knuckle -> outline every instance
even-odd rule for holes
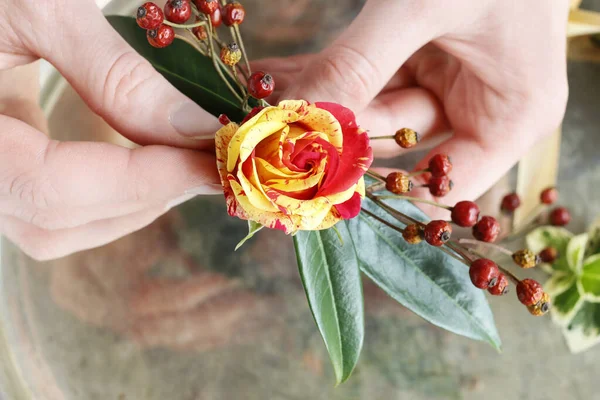
[[[111,65],[102,84],[104,88],[102,106],[106,109],[117,109],[127,111],[133,103],[132,99],[137,96],[147,87],[152,84],[153,79],[155,76],[155,71],[149,63],[133,51],[127,51],[117,57]]]
[[[372,96],[372,92],[379,85],[379,70],[368,58],[359,51],[351,47],[344,45],[336,45],[329,50],[329,55],[320,61],[321,65],[317,69],[317,81],[332,83],[333,87],[328,88],[329,94],[337,96],[341,93],[345,97],[366,99]]]

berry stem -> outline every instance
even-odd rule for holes
[[[458,254],[463,259],[461,260],[465,265],[470,266],[470,265],[472,261],[470,257],[469,256],[468,251],[461,246],[456,242],[451,240],[451,241],[446,242],[445,245],[446,246],[451,249]]]
[[[377,192],[385,189],[385,184],[383,183],[376,183],[366,188],[366,192],[367,191],[371,193]]]
[[[501,246],[491,243],[470,239],[462,238],[464,239],[459,239],[459,243],[463,244],[480,245],[484,247],[488,247],[489,248],[510,256],[512,256],[513,252]]]
[[[415,171],[407,175],[408,177],[412,177],[421,175],[426,173],[429,172],[429,169],[425,169],[421,170]]]
[[[382,201],[378,199],[378,197],[372,194],[367,192],[366,195],[367,197],[395,218],[401,222],[407,225],[412,224],[417,224],[422,227],[426,226],[421,222],[415,219],[396,210]]]
[[[165,19],[163,22],[166,25],[168,25],[174,28],[188,29],[192,29],[196,27],[205,26],[207,25],[206,21],[200,21],[193,24],[188,24],[190,25],[184,24],[177,24],[169,21]]]
[[[369,169],[370,170],[367,170],[366,174],[371,177],[385,183],[386,182],[386,178],[374,171]]]
[[[395,139],[395,136],[393,135],[387,135],[385,136],[379,136],[369,137],[370,140],[374,140],[391,139]]]
[[[389,222],[384,219],[365,209],[366,208],[361,208],[361,211],[380,222],[385,225],[393,229],[402,234],[405,230]]]
[[[189,44],[193,47],[204,56],[207,56],[207,53],[201,48],[197,45],[197,43],[184,36],[177,34],[175,34],[175,39],[178,39],[183,41]]]
[[[407,200],[413,202],[417,202],[427,204],[448,210],[452,210],[452,207],[438,203],[434,201],[427,200],[415,197],[399,195],[383,195],[381,196],[377,196],[377,198],[382,199],[400,199]]]
[[[232,66],[231,69],[232,72],[234,77],[234,80],[237,84],[242,93],[247,93],[244,87],[244,86],[239,78],[238,73],[236,66]],[[242,108],[247,102],[247,94],[245,94],[244,97],[243,103],[242,104]]]
[[[212,31],[213,31],[212,21],[208,18],[209,27],[208,34],[209,38],[208,39],[210,48],[210,52],[213,63],[215,68],[217,72],[220,76],[222,80],[238,100],[242,103],[243,101],[242,97],[237,93],[231,85],[228,79],[224,76],[221,68],[220,61],[216,54],[214,50],[213,37]]]
[[[247,53],[244,44],[240,29],[238,24],[234,24],[233,28],[237,37],[237,41],[240,47],[240,49],[242,53],[246,68],[246,70],[244,75],[247,80],[252,73]]]

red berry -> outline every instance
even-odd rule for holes
[[[431,194],[436,197],[442,197],[448,194],[452,190],[453,186],[453,182],[447,176],[443,176],[435,177],[435,176],[430,178],[428,185],[427,185]]]
[[[519,207],[521,203],[521,201],[517,193],[510,193],[505,196],[502,200],[501,205],[501,211],[508,212],[506,213],[511,213]]]
[[[204,41],[208,39],[208,34],[206,28],[203,26],[197,26],[192,29],[192,33],[201,41]]]
[[[211,14],[215,12],[215,10],[220,9],[220,5],[218,0],[195,0],[195,3],[197,7],[202,13],[207,14]]]
[[[451,236],[452,231],[452,227],[448,222],[441,220],[434,220],[427,224],[424,229],[424,238],[430,245],[438,247],[441,246],[449,240]]]
[[[213,28],[217,28],[221,25],[223,21],[222,16],[222,12],[220,7],[218,7],[211,13],[210,14],[210,18]]]
[[[451,211],[451,218],[454,223],[459,226],[464,227],[470,227],[474,226],[477,222],[479,217],[480,212],[479,208],[477,204],[471,201],[460,201],[454,206]]]
[[[266,73],[262,71],[259,71],[252,74],[249,79],[247,85],[249,94],[253,97],[257,99],[261,99],[265,98],[269,96],[273,93],[275,85],[274,79],[271,75]]]
[[[416,224],[412,224],[405,227],[403,231],[402,235],[405,241],[410,244],[416,244],[420,243],[423,239],[423,230],[420,225]]]
[[[517,296],[520,302],[526,306],[531,306],[536,304],[542,299],[544,292],[542,287],[537,281],[530,279],[524,279],[517,284]]]
[[[508,285],[509,283],[506,277],[503,273],[500,273],[496,281],[495,285],[492,286],[488,288],[488,292],[493,295],[498,296],[508,293]]]
[[[182,24],[189,20],[190,16],[191,18],[192,10],[191,5],[188,0],[169,0],[165,5],[164,10],[164,14],[166,19],[171,22],[178,24]]]
[[[401,147],[406,149],[414,147],[420,140],[420,135],[412,129],[406,128],[402,128],[395,133],[394,138],[397,144]]]
[[[562,226],[566,225],[570,222],[571,218],[570,212],[566,208],[562,207],[557,207],[550,213],[549,218],[551,224],[555,226]]]
[[[540,260],[545,263],[553,263],[558,257],[558,251],[553,247],[545,247],[539,254]]]
[[[432,174],[433,177],[439,177],[447,175],[451,172],[452,168],[452,164],[450,158],[446,155],[441,154],[437,154],[430,159],[428,171]]]
[[[387,190],[395,194],[401,194],[409,192],[413,189],[413,183],[407,175],[401,172],[391,172],[386,178],[386,190]]]
[[[550,187],[543,190],[540,195],[540,199],[542,203],[547,204],[552,204],[556,201],[558,197],[558,193],[557,189],[553,187]]]
[[[162,24],[158,29],[152,30],[147,30],[147,38],[150,44],[154,47],[159,48],[163,48],[169,45],[174,41],[175,37],[175,33],[172,27],[167,25]]]
[[[487,289],[496,285],[500,272],[498,266],[492,260],[480,258],[472,262],[469,269],[469,276],[474,286],[481,289]]]
[[[220,114],[218,118],[218,121],[223,125],[227,125],[232,122],[231,121],[228,116],[224,114]]]
[[[500,226],[497,220],[490,216],[483,216],[480,221],[475,224],[472,229],[472,233],[474,237],[478,240],[486,242],[494,242],[497,238],[500,232]]]
[[[141,6],[137,9],[136,20],[138,25],[142,28],[147,30],[151,30],[159,28],[163,22],[164,18],[164,14],[160,7],[155,4],[151,2],[147,2]]]
[[[241,123],[242,125],[249,120],[255,116],[266,107],[259,106],[258,107],[254,107],[246,116],[242,121]]]
[[[223,13],[223,21],[227,26],[231,26],[237,24],[237,25],[241,24],[244,20],[245,14],[245,10],[243,6],[238,2],[230,2],[224,6]]]

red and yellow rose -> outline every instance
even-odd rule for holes
[[[329,228],[341,220],[355,217],[360,211],[361,202],[365,191],[363,176],[372,163],[372,154],[367,133],[357,126],[353,112],[343,106],[333,103],[320,103],[310,104],[304,101],[283,101],[278,105],[256,110],[254,115],[241,125],[230,123],[219,130],[216,135],[217,163],[226,198],[229,214],[247,220],[251,220],[270,228],[280,229],[289,234],[301,230],[317,230]]]

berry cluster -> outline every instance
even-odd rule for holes
[[[180,39],[190,44],[202,54],[212,59],[218,73],[228,88],[240,102],[243,108],[250,112],[248,101],[250,97],[262,101],[273,93],[275,85],[273,77],[262,71],[252,73],[244,47],[239,27],[244,21],[246,12],[242,4],[233,0],[168,0],[163,9],[150,1],[137,8],[136,19],[139,26],[147,31],[147,38],[149,43],[156,48],[163,48],[172,44],[175,39]],[[232,38],[232,42],[226,43],[219,38],[216,29],[222,25],[228,27]],[[245,70],[237,66],[243,58],[245,62]],[[188,23],[192,18],[194,23]]]
[[[367,188],[367,197],[377,204],[405,226],[401,228],[389,223],[387,225],[401,232],[404,240],[411,245],[416,245],[424,241],[429,245],[437,247],[469,266],[469,276],[473,286],[487,291],[494,296],[500,296],[509,292],[509,280],[516,285],[517,296],[532,315],[543,315],[550,309],[550,300],[539,283],[531,279],[520,280],[512,273],[489,258],[480,254],[475,248],[468,248],[463,245],[473,245],[503,253],[511,257],[515,265],[523,269],[530,269],[543,262],[552,262],[559,256],[554,248],[547,248],[537,254],[528,249],[521,249],[513,252],[493,243],[500,237],[501,230],[498,220],[491,216],[480,216],[480,209],[475,202],[466,200],[457,202],[454,206],[447,206],[440,203],[405,195],[417,187],[410,178],[423,174],[428,174],[428,184],[420,187],[429,187],[429,191],[435,198],[445,196],[453,186],[448,176],[452,169],[452,164],[448,155],[438,154],[429,159],[428,168],[411,173],[393,172],[384,177],[370,170],[366,173],[380,182]],[[442,220],[435,220],[425,223],[416,220],[393,209],[382,201],[389,198],[396,198],[433,205],[450,211],[450,221]],[[387,136],[382,138],[393,139],[400,147],[407,148],[415,146],[419,141],[419,135],[411,129],[402,128],[393,136]],[[517,193],[510,193],[502,199],[500,210],[505,214],[513,213],[522,203]],[[549,217],[552,224],[561,225],[567,222],[570,218],[566,209],[559,207],[550,212]],[[548,188],[540,194],[540,204],[544,207],[554,203],[558,196],[557,188]],[[465,228],[471,228],[473,239],[461,239],[457,242],[452,240],[453,225]],[[394,195],[379,195],[378,193],[383,187]],[[366,214],[385,222],[373,214],[363,209]]]
[[[558,226],[565,226],[570,222],[571,218],[569,210],[564,207],[556,207],[549,212],[547,216],[547,220],[551,225]],[[500,208],[503,213],[507,214],[511,214],[520,206],[521,202],[520,198],[517,193],[509,193],[503,197]],[[554,204],[558,198],[558,190],[554,187],[550,187],[543,190],[540,194],[539,212],[548,206]],[[538,214],[535,211],[533,215]]]

